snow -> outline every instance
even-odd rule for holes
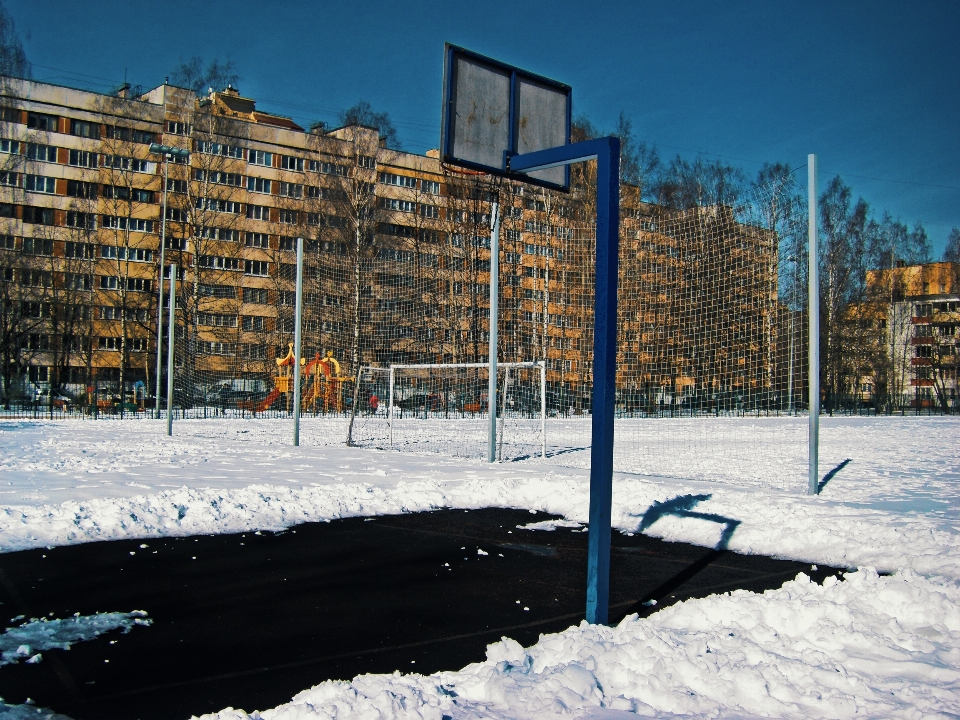
[[[327,681],[301,693],[276,709],[250,714],[230,709],[203,718],[282,720],[385,718],[529,719],[562,715],[593,718],[648,717],[906,718],[949,717],[960,710],[960,590],[955,583],[926,579],[911,572],[883,578],[870,568],[847,574],[844,582],[813,583],[804,575],[762,595],[741,591],[677,604],[645,619],[630,616],[614,628],[583,624],[560,633],[542,636],[538,644],[526,649],[508,638],[487,647],[487,660],[456,671],[429,675],[364,675],[347,682]]]
[[[88,616],[82,616],[78,613],[71,617],[63,619],[33,618],[17,627],[9,628],[0,637],[0,666],[24,660],[29,663],[42,661],[42,651],[50,649],[69,649],[72,644],[93,638],[116,629],[122,629],[124,633],[129,632],[131,628],[137,625],[149,626],[151,622],[144,611],[134,611],[127,613],[99,613]],[[21,618],[13,618],[14,623]]]
[[[960,424],[952,418],[821,418],[821,476],[834,471],[818,497],[805,496],[805,418],[619,421],[612,523],[622,531],[860,570],[820,587],[803,576],[761,596],[741,591],[682,603],[642,619],[628,618],[615,629],[583,625],[546,637],[526,651],[509,639],[489,647],[487,662],[436,675],[361,676],[350,682],[325,682],[260,717],[267,718],[532,718],[561,713],[598,718],[683,715],[737,717],[946,717],[960,715]],[[581,527],[588,520],[588,453],[581,448],[590,428],[586,419],[548,421],[552,457],[491,465],[472,459],[342,446],[340,430],[323,419],[302,421],[300,448],[290,447],[291,424],[274,420],[177,421],[170,439],[161,421],[0,422],[0,551],[101,540],[281,529],[309,521],[447,508],[514,507],[555,513],[565,519],[529,525],[517,533]],[[241,711],[224,710],[217,718],[256,718]]]

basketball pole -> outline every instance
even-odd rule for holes
[[[498,335],[499,242],[500,222],[499,203],[494,201],[491,205],[491,244],[489,330],[489,352],[488,405],[489,421],[488,462],[493,463],[497,461],[497,369]]]
[[[620,140],[615,137],[607,137],[510,157],[509,168],[511,172],[528,172],[597,159],[597,209],[595,306],[590,487],[586,619],[593,624],[606,624],[608,620],[614,426],[616,395],[617,299],[619,235],[619,180]]]

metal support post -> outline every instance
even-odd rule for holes
[[[542,360],[539,364],[541,388],[540,406],[541,414],[541,427],[542,449],[541,454],[542,458],[546,458],[546,446],[547,444],[545,430],[546,402],[546,391],[545,387],[546,381],[546,362]]]
[[[300,434],[301,372],[301,349],[302,335],[301,331],[302,317],[303,273],[303,237],[297,237],[297,260],[296,283],[295,312],[294,363],[293,374],[293,446],[300,446]]]
[[[390,445],[393,446],[394,430],[394,394],[395,368],[391,365],[389,369],[388,413],[389,424],[389,437]]]
[[[488,401],[489,423],[488,446],[488,461],[492,463],[497,462],[497,370],[498,334],[499,243],[500,218],[498,201],[491,204],[491,238],[489,324],[489,356]]]
[[[816,495],[819,491],[818,457],[819,445],[820,377],[818,248],[817,179],[817,156],[811,153],[808,157],[808,223],[809,283],[808,287],[809,365],[808,371],[809,379],[808,480],[808,495]]]
[[[169,158],[165,153],[164,158],[164,181],[161,223],[160,254],[158,293],[157,345],[156,374],[155,415],[156,420],[160,418],[160,407],[159,402],[161,389],[162,361],[162,314],[163,283],[165,259],[165,240],[167,205],[167,191],[169,162]]]
[[[175,332],[176,300],[177,265],[173,263],[170,267],[169,303],[168,338],[167,371],[167,435],[172,437],[174,381]]]
[[[597,159],[597,257],[596,261],[591,460],[586,619],[589,623],[605,624],[608,620],[612,487],[616,365],[618,261],[619,243],[619,174],[620,142],[618,138],[607,137],[511,157],[510,170],[529,172],[593,159]]]

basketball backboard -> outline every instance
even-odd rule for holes
[[[563,166],[527,173],[511,172],[506,164],[509,156],[568,145],[570,141],[572,94],[570,86],[539,76],[447,43],[445,49],[442,117],[441,124],[441,160],[446,163],[564,191],[569,190],[569,167]]]

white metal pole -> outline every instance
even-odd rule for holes
[[[159,420],[161,412],[159,402],[161,389],[162,361],[162,316],[163,284],[165,257],[165,236],[167,205],[167,195],[169,160],[168,156],[164,153],[164,180],[161,225],[158,300],[157,339],[156,380],[155,407],[155,418]]]
[[[811,153],[808,157],[808,221],[809,283],[808,287],[809,365],[809,419],[808,442],[809,447],[808,470],[808,495],[818,494],[819,488],[818,460],[819,440],[820,382],[819,311],[817,185],[817,156]]]
[[[541,426],[542,448],[542,457],[546,458],[546,444],[545,424],[546,408],[546,394],[545,390],[546,378],[546,365],[545,361],[540,361],[541,399]]]
[[[488,403],[489,421],[488,460],[491,464],[497,461],[497,362],[498,344],[499,246],[500,218],[498,202],[492,202],[491,207],[491,237],[489,325],[489,354]]]
[[[299,446],[301,389],[301,346],[302,336],[301,329],[302,317],[303,273],[303,237],[297,237],[297,260],[296,283],[295,316],[294,358],[293,379],[293,446]]]
[[[173,263],[170,268],[168,338],[167,371],[167,435],[172,437],[174,381],[175,324],[177,265]]]
[[[389,370],[388,411],[389,439],[391,447],[393,445],[394,429],[394,391],[395,369],[391,364]]]

